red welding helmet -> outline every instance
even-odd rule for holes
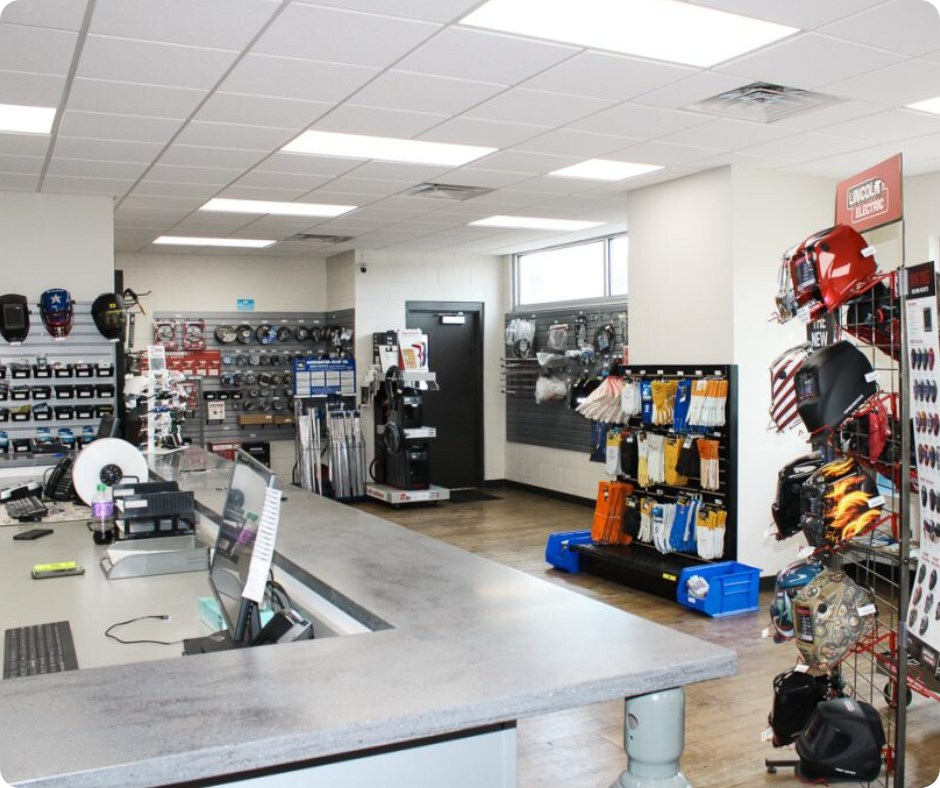
[[[851,299],[865,292],[876,284],[874,277],[876,270],[874,250],[857,231],[846,225],[838,225],[812,235],[804,241],[802,246],[816,273],[818,291],[822,304],[817,307],[811,307],[809,319],[816,319],[826,312],[831,312]]]

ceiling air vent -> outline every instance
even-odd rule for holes
[[[688,106],[686,109],[714,114],[721,116],[766,123],[833,104],[841,100],[836,97],[804,90],[761,82],[756,82],[737,89],[719,94]]]
[[[429,198],[456,201],[463,201],[489,193],[494,190],[489,188],[437,183],[422,183],[404,192],[405,196]]]
[[[298,233],[285,239],[287,241],[299,241],[320,243],[327,244],[335,244],[347,242],[353,239],[353,236],[321,234],[303,233]]]

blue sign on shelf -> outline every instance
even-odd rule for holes
[[[356,396],[355,363],[354,359],[334,359],[330,360],[296,359],[294,363],[294,374],[293,384],[295,397],[327,396],[329,395]]]
[[[241,299],[237,299],[237,311],[254,311],[255,305],[255,299],[243,299],[239,298]]]

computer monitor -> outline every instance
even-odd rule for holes
[[[250,643],[261,629],[257,607],[249,600],[242,598],[268,489],[277,489],[275,473],[242,450],[237,450],[209,572],[210,581],[233,640],[237,643]]]

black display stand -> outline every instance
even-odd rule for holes
[[[725,378],[729,384],[725,408],[725,426],[694,433],[719,440],[719,490],[703,490],[695,486],[677,487],[657,483],[647,488],[640,487],[637,480],[618,474],[618,480],[627,482],[634,487],[633,495],[649,497],[666,502],[673,501],[682,494],[699,494],[704,502],[720,505],[727,513],[724,548],[720,561],[735,561],[737,555],[737,367],[733,365],[638,365],[613,367],[611,374],[637,378],[676,379]],[[672,600],[677,598],[678,581],[683,569],[713,563],[691,554],[674,552],[663,554],[650,544],[635,540],[629,545],[608,545],[589,543],[570,545],[579,555],[579,570]],[[630,428],[665,434],[677,434],[673,429],[650,425],[644,426],[638,416],[627,423]]]

